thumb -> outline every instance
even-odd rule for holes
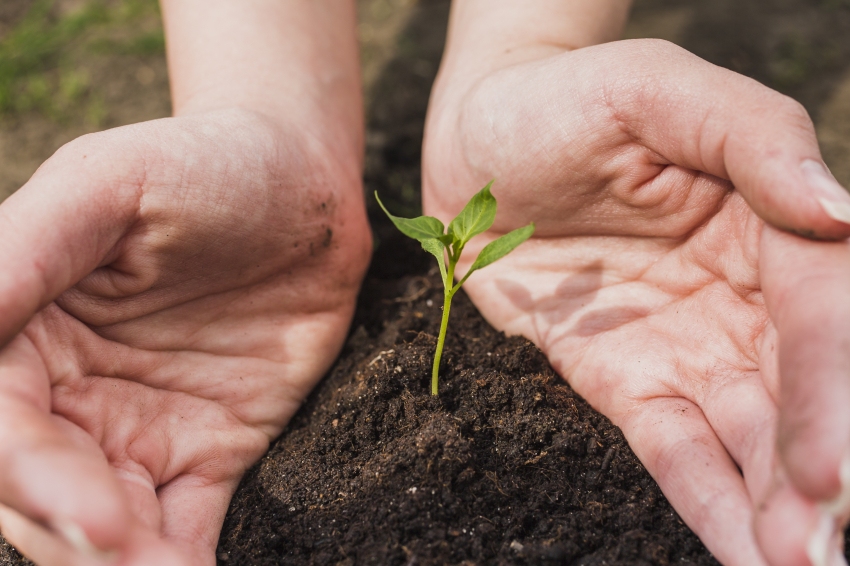
[[[108,262],[118,241],[135,220],[139,207],[144,176],[144,164],[123,156],[134,155],[133,151],[115,151],[116,146],[127,147],[126,134],[118,130],[81,137],[64,146],[42,166],[24,186],[0,205],[0,298],[0,345],[8,343],[34,314],[97,267]]]
[[[616,112],[619,123],[632,138],[674,164],[730,180],[757,214],[772,225],[809,237],[836,239],[850,237],[850,195],[836,181],[823,163],[813,125],[806,111],[799,103],[751,79],[709,63],[669,43],[656,40],[633,41],[623,63],[628,72],[607,77],[607,104]]]

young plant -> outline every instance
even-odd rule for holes
[[[492,180],[469,201],[457,217],[450,222],[447,232],[442,222],[437,218],[426,216],[409,219],[396,217],[389,213],[375,193],[378,203],[396,227],[404,234],[420,242],[424,250],[434,255],[438,263],[444,287],[444,302],[441,325],[433,364],[431,390],[432,395],[438,395],[439,369],[449,316],[452,298],[470,276],[474,272],[502,258],[530,237],[534,231],[533,223],[505,234],[485,246],[462,279],[453,285],[455,268],[467,243],[475,236],[489,230],[495,219],[497,204],[490,191]]]

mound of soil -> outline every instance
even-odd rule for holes
[[[441,282],[436,271],[384,279],[374,269],[365,286],[350,338],[340,359],[265,458],[247,475],[234,499],[223,530],[218,553],[219,565],[336,564],[584,564],[717,564],[700,542],[681,521],[625,442],[620,430],[590,407],[555,374],[538,348],[523,338],[505,336],[488,325],[463,293],[456,295],[444,356],[439,397],[430,396],[430,370],[440,321],[442,298]],[[399,264],[398,258],[427,255],[404,242],[384,240],[376,254],[375,265]],[[400,262],[415,270],[422,262]]]
[[[523,339],[506,337],[489,327],[462,293],[455,298],[444,359],[440,397],[429,396],[430,370],[442,303],[441,285],[428,256],[417,244],[399,235],[370,200],[372,226],[379,244],[359,304],[353,331],[340,359],[268,454],[244,479],[227,515],[218,551],[219,565],[338,564],[718,564],[678,517],[627,445],[620,431],[586,404],[554,373],[538,349]],[[849,59],[814,57],[824,65],[805,65],[782,50],[799,29],[807,46],[825,29],[848,29],[847,8],[816,9],[806,2],[746,1],[694,6],[681,0],[640,0],[626,35],[668,37],[718,64],[748,73],[805,101],[814,115]],[[393,55],[369,89],[365,194],[378,190],[390,208],[405,217],[419,213],[420,150],[427,97],[441,56],[449,4],[447,0],[416,1]],[[810,73],[781,82],[798,63]],[[776,33],[753,36],[752,30],[764,28],[767,16]],[[809,15],[805,29],[792,24]],[[751,37],[764,38],[754,46]]]
[[[347,345],[338,361],[270,451],[245,477],[231,505],[218,550],[218,565],[339,564],[573,564],[718,564],[677,516],[625,442],[619,430],[580,399],[554,372],[532,343],[493,331],[461,292],[455,298],[444,359],[440,397],[429,395],[430,370],[442,301],[440,283],[427,254],[393,229],[379,210],[372,209],[373,229],[379,242]],[[683,0],[637,0],[627,37],[667,37],[713,62],[750,75],[801,100],[817,120],[826,106],[821,133],[835,131],[824,150],[831,167],[844,182],[850,178],[846,163],[848,99],[850,75],[850,8],[845,0],[727,0],[696,4]],[[368,123],[365,181],[368,195],[377,188],[390,208],[407,217],[418,213],[421,139],[428,94],[441,57],[449,0],[360,0]],[[107,126],[168,114],[164,59],[137,61],[155,69],[157,78],[148,91],[140,89],[135,65],[112,63],[93,74],[120,83]],[[26,160],[28,169],[19,175],[6,166],[7,185],[16,187],[59,144],[27,121],[26,130],[9,128],[0,149],[10,166]],[[10,0],[0,5],[0,36],[12,26],[33,0]],[[0,565],[29,565],[0,537]],[[65,141],[81,132],[69,130],[55,135]]]

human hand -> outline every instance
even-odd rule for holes
[[[538,225],[533,239],[467,282],[464,289],[494,327],[530,338],[546,353],[554,367],[589,402],[622,428],[632,447],[679,513],[723,564],[843,564],[839,542],[850,505],[844,496],[836,506],[827,506],[850,481],[843,456],[850,447],[850,384],[847,359],[850,255],[846,242],[814,242],[776,230],[771,225],[818,238],[841,239],[850,235],[850,198],[823,168],[811,122],[800,105],[748,79],[709,64],[668,43],[650,40],[612,43],[570,51],[552,43],[493,50],[494,56],[469,58],[451,51],[453,37],[430,103],[423,160],[424,212],[447,220],[458,212],[470,195],[492,178],[501,209],[489,239],[533,220]],[[468,251],[461,275],[487,239]]]
[[[133,125],[81,138],[64,147],[40,168],[31,181],[0,206],[0,259],[4,268],[0,283],[0,336],[7,345],[0,353],[0,529],[13,544],[39,564],[86,565],[105,563],[128,565],[214,564],[218,535],[230,499],[244,471],[260,457],[334,359],[344,339],[371,249],[361,190],[359,154],[340,152],[334,128],[318,119],[284,123],[244,110],[224,110]]]

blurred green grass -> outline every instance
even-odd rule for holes
[[[164,40],[161,26],[139,26],[139,22],[159,21],[159,8],[156,0],[90,0],[63,14],[57,0],[37,0],[22,19],[0,40],[0,118],[36,112],[62,124],[81,114],[93,125],[98,125],[104,114],[104,98],[97,80],[93,82],[90,70],[77,62],[91,57],[120,55],[141,57],[163,54]]]

